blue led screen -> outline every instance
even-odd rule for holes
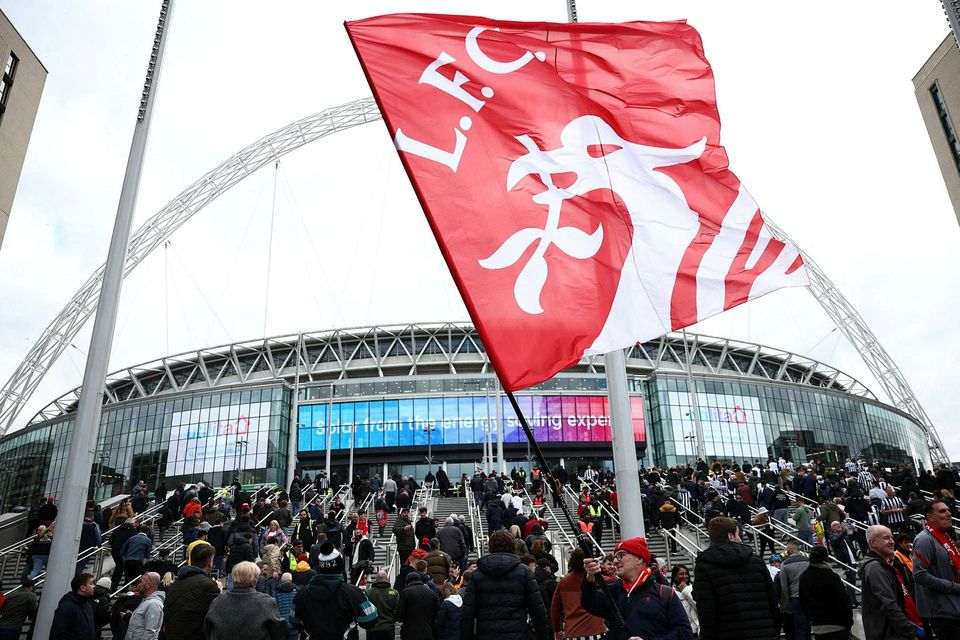
[[[496,398],[480,396],[449,397],[337,402],[332,404],[300,405],[299,410],[299,452],[325,451],[328,423],[331,449],[349,449],[353,437],[355,449],[406,446],[426,446],[429,442],[434,445],[482,444],[484,424],[496,418]],[[607,397],[603,396],[566,396],[517,396],[520,405],[539,442],[602,442],[611,440]],[[501,397],[504,442],[525,442],[525,438],[507,398]],[[645,442],[642,396],[630,397],[634,435],[637,442]]]

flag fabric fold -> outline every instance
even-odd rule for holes
[[[712,72],[697,32],[685,22],[635,22],[620,24],[506,22],[467,16],[396,14],[345,23],[389,131],[441,250],[504,387],[511,391],[538,384],[587,355],[613,351],[684,327],[780,288],[809,283],[798,249],[772,237],[755,202],[730,169],[722,145]]]

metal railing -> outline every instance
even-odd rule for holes
[[[478,559],[487,553],[489,537],[489,531],[485,532],[485,521],[479,505],[476,502],[471,494],[468,499],[472,501],[471,510],[472,516],[476,518],[476,528],[474,532],[477,543],[477,555]]]
[[[483,533],[482,530],[482,524],[479,519],[479,509],[472,492],[468,487],[465,493],[466,507],[466,512],[469,517],[472,541],[472,547],[476,552],[478,558],[483,557],[485,550],[485,546],[482,542]]]
[[[699,544],[699,538],[696,542],[692,542],[677,529],[661,529],[660,532],[664,539],[665,545],[665,558],[668,568],[673,566],[672,555],[677,554],[671,548],[671,541],[680,546],[689,557],[695,560],[698,553],[706,549]]]
[[[686,523],[695,533],[697,537],[697,546],[700,546],[701,537],[709,547],[709,538],[703,530],[704,524],[704,518],[691,510],[685,510],[674,498],[669,499],[677,505],[681,521]],[[774,543],[774,550],[778,547],[786,548],[786,543],[760,530],[752,524],[742,524],[743,529],[753,534],[753,548],[759,555],[759,536],[762,536]],[[856,572],[856,568],[841,561],[832,555],[828,555],[828,559],[834,564],[846,571]],[[801,548],[810,547],[809,543],[789,534],[787,537],[801,544]],[[847,586],[859,593],[861,589],[854,584],[850,584],[841,576],[841,581]],[[700,523],[696,522],[687,516],[694,516]]]
[[[176,565],[178,569],[186,564],[186,549],[188,545],[183,545],[183,528],[186,518],[181,517],[180,519],[171,524],[170,528],[179,527],[178,531],[166,541],[162,541],[150,551],[148,558],[145,562],[158,558],[161,550],[170,550],[170,558],[175,562],[178,554],[183,553],[183,559]],[[276,484],[264,484],[251,494],[251,500],[255,503],[259,498],[261,493],[266,491],[268,501],[280,495],[283,489]],[[140,580],[143,574],[139,574],[121,585],[109,595],[115,597],[127,591]],[[211,508],[216,508],[215,505],[229,494],[229,487],[219,489],[215,494]],[[235,505],[236,509],[240,505]],[[259,523],[255,526],[259,527]]]
[[[101,545],[79,552],[76,559],[77,565],[82,561],[87,565],[92,559],[95,563],[95,574],[100,576],[103,572],[103,565],[107,556],[111,554],[112,548],[109,542],[113,534],[125,524],[121,523],[101,533],[102,541]],[[159,503],[140,513],[133,516],[140,525],[149,524],[160,518],[164,503]],[[34,535],[5,549],[3,553],[27,554],[30,546],[37,536]],[[43,584],[47,570],[43,570],[34,579],[35,587]],[[5,596],[14,593],[22,587],[18,585],[3,593]],[[6,568],[5,562],[2,568]]]

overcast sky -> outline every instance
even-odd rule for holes
[[[923,0],[867,11],[862,3],[683,2],[580,2],[581,21],[686,20],[699,30],[715,73],[725,146],[734,170],[761,206],[824,269],[865,319],[901,369],[938,428],[953,460],[960,459],[957,311],[960,307],[960,233],[913,94],[912,77],[949,31],[939,1]],[[382,123],[374,123],[315,142],[245,180],[193,218],[125,280],[111,370],[201,347],[286,333],[371,324],[461,320],[467,317]],[[106,255],[160,0],[0,0],[0,6],[50,70],[0,259],[0,377],[5,382],[38,336]],[[174,13],[137,211],[137,226],[203,174],[252,141],[299,118],[370,94],[341,22],[398,11],[474,14],[513,20],[566,21],[565,2],[278,2],[179,0]],[[787,289],[695,326],[700,332],[754,341],[828,362],[883,394],[856,353],[807,291]],[[21,425],[46,403],[79,384],[90,333],[88,325],[48,375],[18,421]]]

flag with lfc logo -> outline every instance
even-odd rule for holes
[[[696,30],[682,21],[611,24],[510,22],[463,16],[396,14],[345,23],[388,128],[445,259],[504,387],[511,392],[542,382],[586,355],[606,353],[677,330],[782,287],[806,285],[809,279],[797,249],[772,237],[754,200],[731,171],[722,145],[712,72]]]

